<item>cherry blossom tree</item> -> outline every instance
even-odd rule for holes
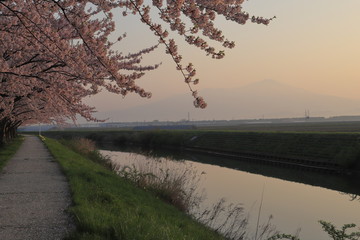
[[[208,41],[220,42],[224,48],[233,48],[235,44],[224,36],[221,30],[215,27],[215,19],[220,15],[231,21],[241,24],[251,22],[267,25],[273,19],[251,16],[242,9],[243,0],[108,0],[88,0],[84,1],[66,0],[0,0],[0,142],[11,137],[19,125],[28,123],[41,122],[63,122],[67,119],[75,120],[77,114],[88,120],[97,121],[92,117],[93,107],[83,104],[84,97],[96,94],[103,90],[122,95],[133,93],[149,98],[151,94],[136,84],[136,80],[144,76],[146,72],[157,69],[159,65],[143,65],[141,61],[143,56],[152,52],[160,45],[165,46],[166,52],[174,62],[175,68],[179,71],[193,96],[195,107],[206,108],[206,103],[192,87],[200,81],[196,77],[196,70],[191,63],[184,64],[176,42],[170,35],[180,35],[187,43],[200,49],[212,58],[219,59],[224,57],[224,50],[217,51]],[[138,52],[126,54],[114,50],[114,45],[120,44],[125,35],[118,36],[116,41],[110,41],[110,35],[115,31],[114,9],[121,9],[122,15],[138,15],[140,19],[158,38],[158,43]],[[154,21],[150,16],[158,16]]]

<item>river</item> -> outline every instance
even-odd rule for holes
[[[156,157],[132,152],[115,150],[101,150],[101,154],[109,156],[113,163],[125,166],[135,165],[142,162],[151,161],[171,162],[170,167],[179,166],[187,166],[196,171],[201,177],[198,187],[204,190],[206,197],[202,203],[202,209],[216,203],[223,197],[227,203],[241,204],[244,209],[244,213],[249,216],[249,231],[255,232],[258,216],[260,216],[260,224],[266,223],[270,216],[273,216],[271,222],[280,232],[294,234],[299,231],[299,237],[303,240],[326,240],[330,239],[322,229],[319,220],[329,221],[339,227],[347,223],[355,223],[359,228],[360,224],[360,183],[355,179],[341,176],[301,171],[300,170],[255,164],[229,159],[197,154],[161,154]]]

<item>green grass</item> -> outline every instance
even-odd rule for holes
[[[165,239],[179,240],[192,239],[224,239],[206,227],[196,222],[189,217],[172,206],[163,202],[155,197],[152,193],[136,187],[126,180],[121,178],[107,168],[84,157],[66,147],[57,141],[52,139],[45,139],[45,143],[55,158],[60,164],[69,182],[72,194],[73,204],[70,208],[69,211],[74,217],[77,226],[76,230],[68,239],[84,240],[101,239],[158,240]]]
[[[24,139],[22,136],[19,136],[14,139],[10,143],[0,146],[0,170],[4,167],[7,162],[17,151],[22,143]]]

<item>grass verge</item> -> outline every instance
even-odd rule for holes
[[[14,139],[14,140],[7,144],[2,146],[0,146],[0,170],[4,167],[7,162],[17,151],[21,145],[25,137],[19,136]]]
[[[68,179],[72,193],[73,205],[69,210],[74,217],[77,226],[76,231],[71,234],[68,239],[86,240],[97,239],[129,239],[133,240],[168,239],[223,239],[222,237],[208,228],[195,221],[185,214],[170,205],[165,203],[158,199],[151,193],[136,187],[126,180],[121,178],[117,175],[100,164],[90,160],[71,150],[55,140],[51,139],[45,139],[44,142],[52,154],[58,161]]]

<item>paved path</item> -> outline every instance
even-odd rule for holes
[[[58,163],[54,161],[50,154],[42,142],[37,137],[31,136],[26,136],[25,140],[16,154],[8,163],[0,174],[0,240],[51,240],[62,239],[73,225],[69,217],[65,211],[71,203],[68,185],[66,179],[60,170]]]

